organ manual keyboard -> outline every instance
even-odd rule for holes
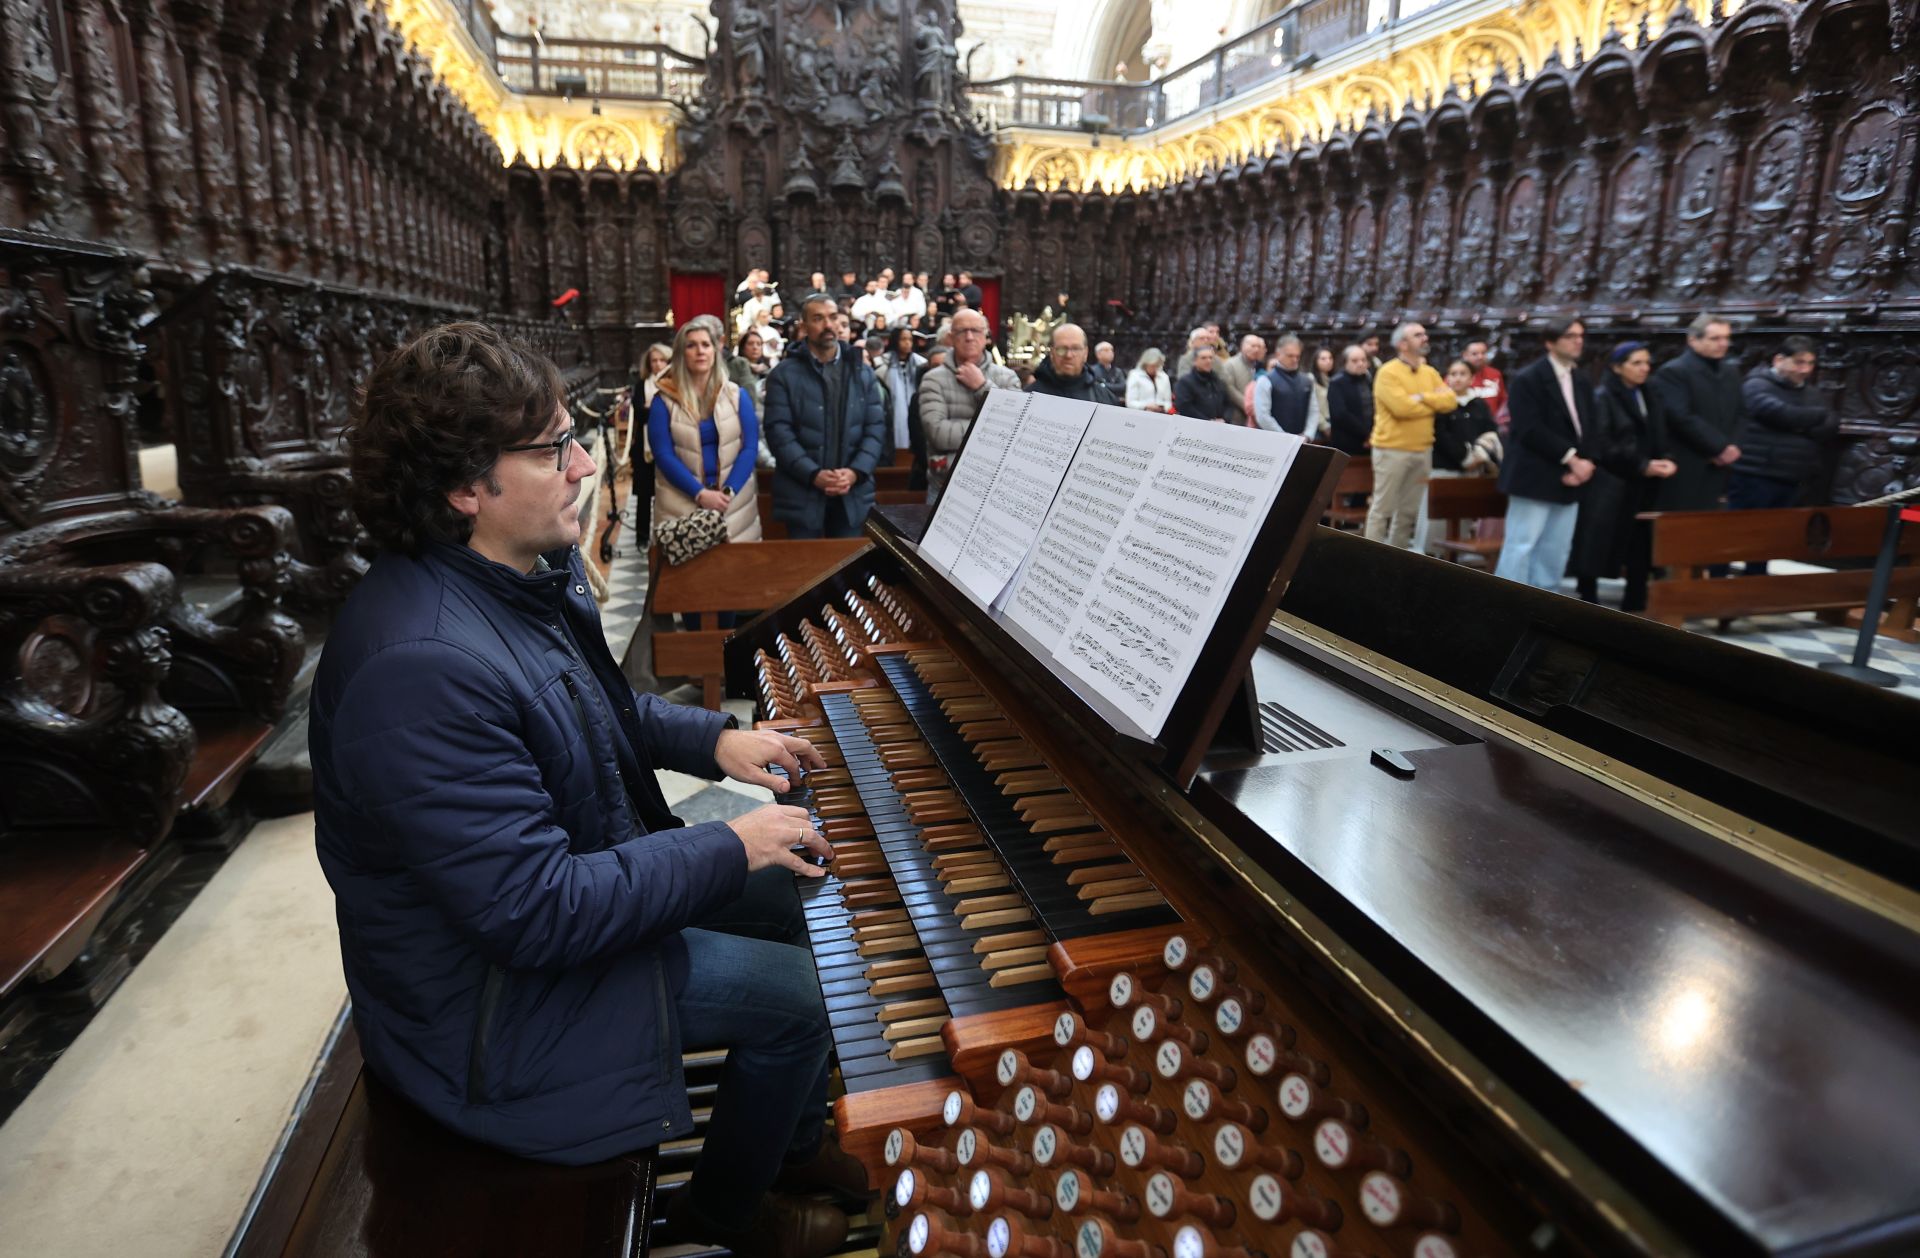
[[[1248,652],[1235,668],[1193,678],[1211,718],[1144,740],[1117,727],[920,552],[926,510],[892,506],[869,520],[871,547],[727,643],[728,691],[758,698],[763,722],[813,740],[830,765],[796,789],[836,848],[828,876],[802,888],[843,1081],[836,1126],[887,1196],[883,1252],[973,1258],[1470,1258],[1503,1254],[1884,1254],[1920,1252],[1920,876],[1911,700],[1323,529],[1305,531],[1284,602],[1253,607]]]

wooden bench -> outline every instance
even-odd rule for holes
[[[1431,521],[1446,524],[1444,537],[1428,541],[1428,549],[1459,563],[1469,556],[1478,556],[1490,570],[1495,565],[1503,545],[1503,530],[1482,528],[1472,538],[1464,535],[1466,521],[1504,519],[1507,508],[1507,496],[1499,490],[1497,478],[1476,476],[1455,478],[1450,477],[1430,479],[1427,488],[1427,513]]]
[[[709,618],[721,612],[754,612],[778,606],[818,581],[870,544],[863,538],[770,541],[718,545],[680,566],[666,565],[655,546],[650,556],[652,610],[657,614],[700,613],[704,628],[654,634],[652,666],[657,677],[696,676],[702,679],[702,703],[709,708],[719,708],[724,671],[723,645],[732,630],[713,628]]]
[[[925,502],[926,491],[910,489],[911,467],[904,464],[877,468],[874,475],[875,489],[875,504],[915,504]],[[787,540],[788,536],[786,523],[772,516],[776,481],[774,469],[762,468],[756,470],[757,508],[761,523],[763,537],[768,540]]]
[[[1843,624],[1849,610],[1864,607],[1872,574],[1869,569],[1786,574],[1708,576],[1710,566],[1760,560],[1787,560],[1824,565],[1846,560],[1871,560],[1880,552],[1887,512],[1873,508],[1828,507],[1732,511],[1642,513],[1638,518],[1652,524],[1652,563],[1668,574],[1650,583],[1647,617],[1676,627],[1692,616],[1727,620],[1739,616],[1814,611]],[[1920,568],[1913,563],[1920,546],[1920,529],[1905,529],[1879,633],[1914,642],[1916,601],[1920,601]]]
[[[1332,498],[1322,517],[1322,523],[1332,527],[1344,529],[1364,529],[1368,508],[1367,500],[1373,490],[1373,477],[1370,456],[1351,456],[1338,478]],[[1361,500],[1356,505],[1348,501],[1355,496]]]
[[[471,1142],[440,1127],[366,1071],[350,1022],[327,1057],[314,1089],[232,1250],[240,1258],[425,1258],[443,1255],[449,1258],[643,1258],[654,1209],[656,1151],[648,1149],[585,1167],[554,1166],[521,1159]]]
[[[78,961],[130,875],[145,862],[149,853],[118,836],[81,833],[59,841],[19,842],[0,848],[0,998],[30,978],[39,984],[56,981]],[[103,1000],[131,968],[125,956],[116,956],[96,973],[84,975],[90,1004]]]

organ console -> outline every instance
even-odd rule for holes
[[[924,509],[887,507],[868,523],[871,547],[727,643],[728,688],[758,698],[761,723],[810,739],[828,764],[783,798],[810,808],[836,851],[824,877],[800,885],[845,1092],[834,1104],[840,1140],[890,1189],[883,1252],[1031,1258],[1472,1258],[1517,1254],[1893,1253],[1920,1242],[1920,851],[1910,810],[1914,747],[1869,741],[1904,700],[1320,529],[1243,675],[1195,678],[1220,691],[1210,743],[1190,781],[1157,749],[1122,736],[918,552]],[[1273,721],[1317,731],[1308,742],[1260,735]]]

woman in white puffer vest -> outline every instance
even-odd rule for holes
[[[700,508],[723,511],[729,544],[762,540],[754,477],[760,427],[751,398],[718,367],[718,345],[709,320],[695,319],[682,326],[675,335],[669,367],[661,377],[649,411],[648,435],[657,471],[653,515],[656,526],[662,520],[683,517]],[[697,617],[688,617],[689,628],[698,628]]]

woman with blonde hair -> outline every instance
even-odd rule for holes
[[[762,540],[754,476],[760,429],[751,394],[730,380],[718,362],[719,347],[712,319],[688,321],[675,335],[670,363],[660,379],[648,416],[648,437],[656,467],[653,522],[683,517],[700,508],[722,511],[729,543]],[[697,617],[689,617],[689,626],[698,628]]]

